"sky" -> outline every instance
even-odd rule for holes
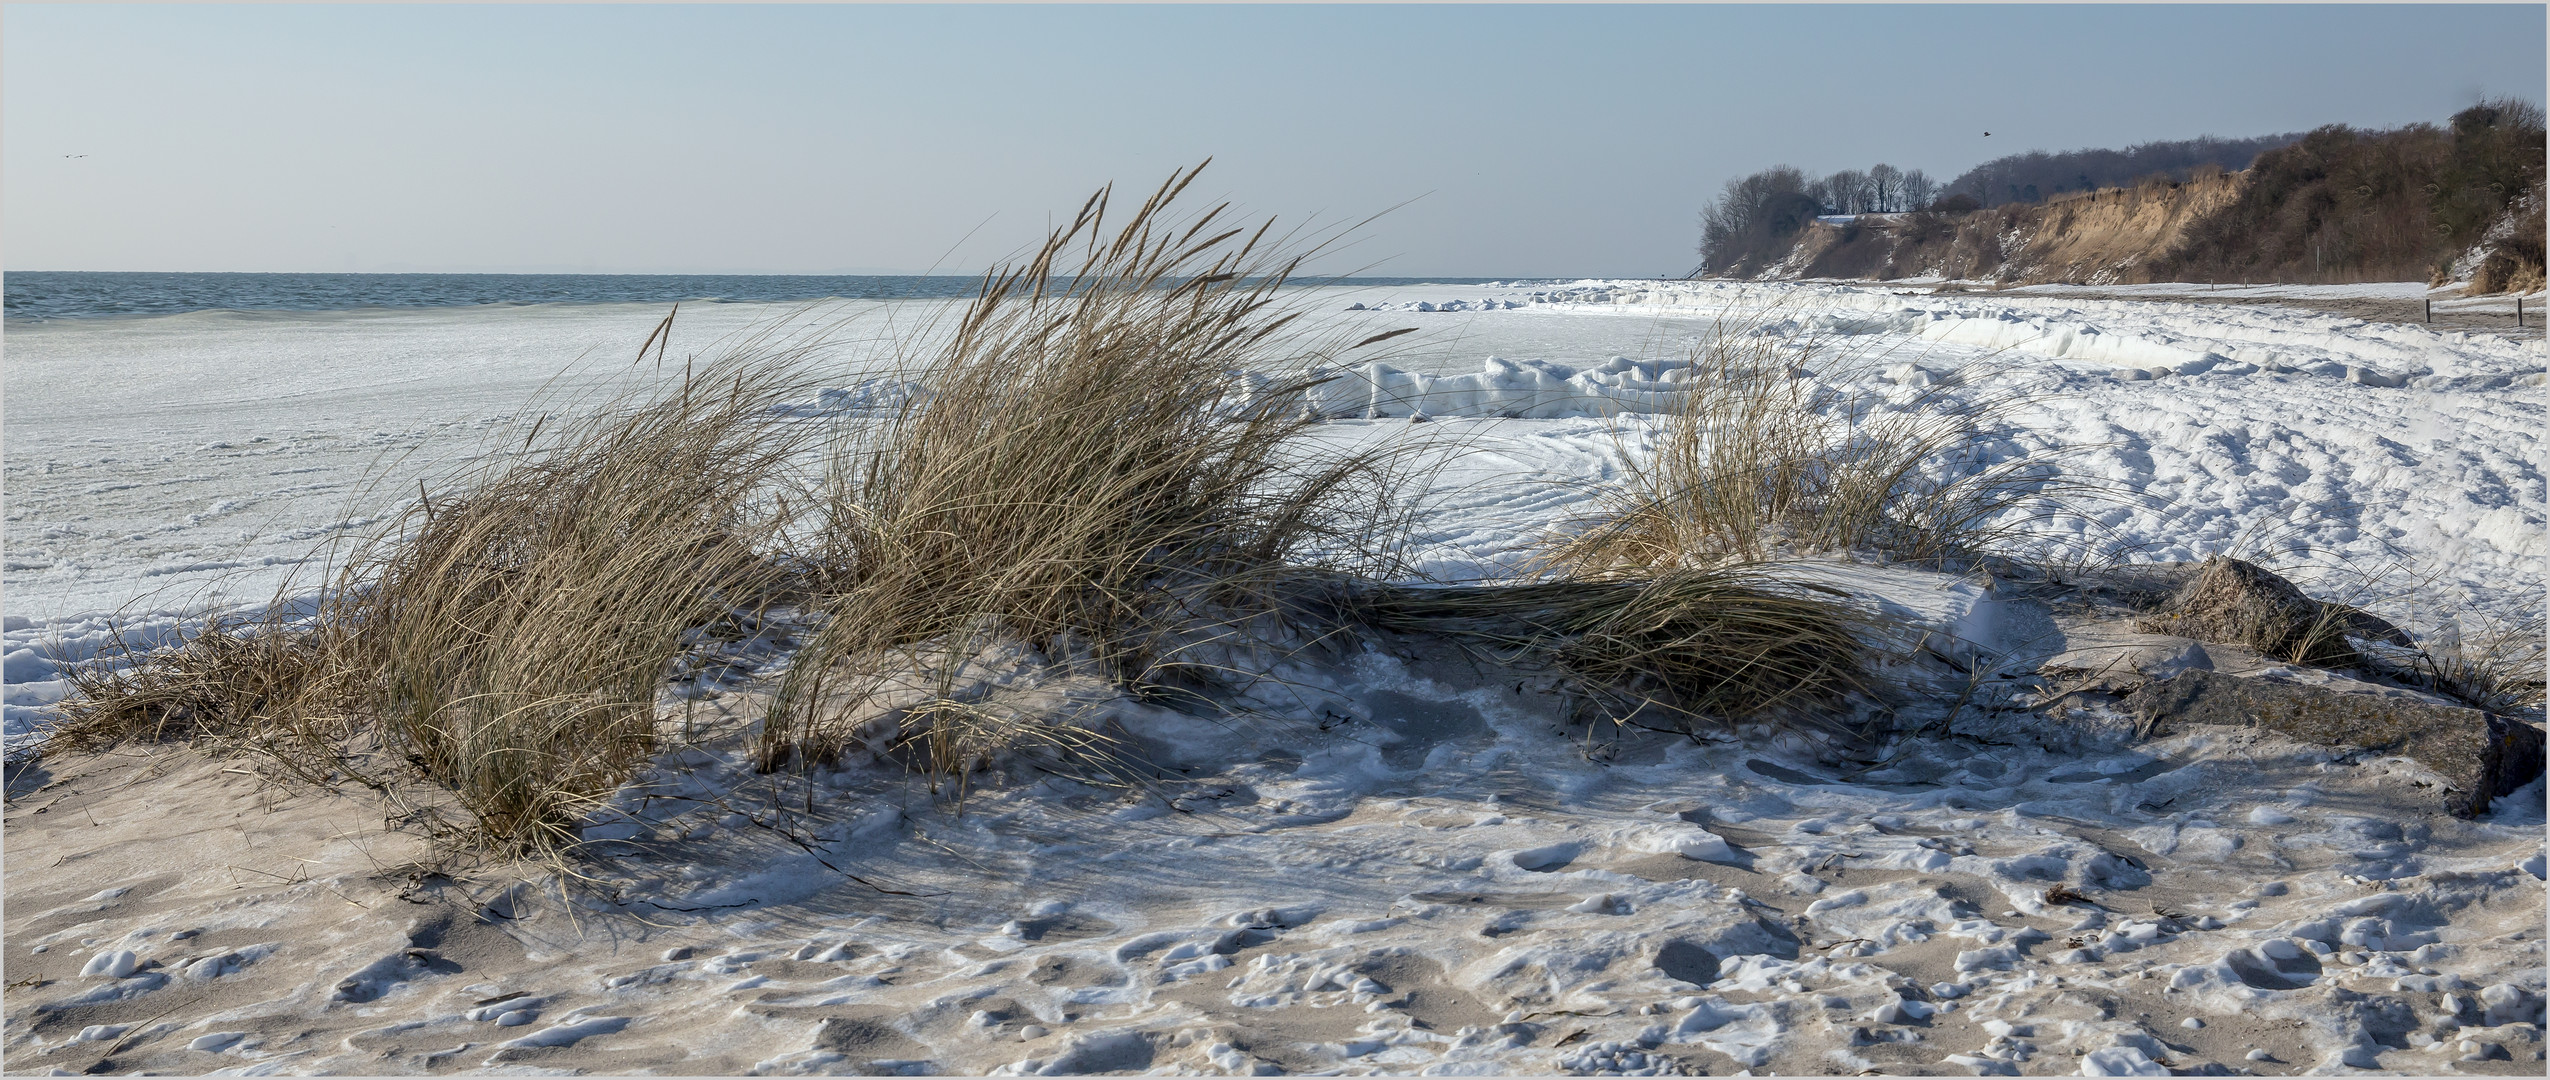
[[[1886,162],[1943,180],[1996,155],[2443,119],[2485,95],[2544,95],[2545,7],[2521,5],[1423,6],[136,6],[11,4],[0,10],[0,266],[10,270],[717,273],[970,273],[1025,246],[1102,184],[1147,190],[1178,167],[1213,159],[1193,191],[1315,230],[1371,218],[1315,269],[1403,276],[1680,276],[1694,266],[1698,210],[1730,179],[1782,162],[1816,174]]]

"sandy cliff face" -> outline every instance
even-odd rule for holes
[[[2238,194],[2242,174],[2226,174],[2181,184],[2155,184],[2100,191],[2035,207],[2037,222],[2009,268],[2031,283],[2058,282],[2089,284],[2137,283],[2152,280],[2136,271],[2176,245],[2189,225],[2232,201]]]
[[[2234,172],[2182,183],[2152,183],[2094,192],[2035,205],[2013,205],[1951,217],[1922,213],[1895,215],[1844,225],[1814,223],[1802,234],[1788,257],[1764,273],[1765,278],[1894,278],[1922,276],[1993,280],[2009,284],[2067,283],[2116,284],[2150,281],[2141,269],[2179,243],[2189,225],[2235,200],[2245,175]]]

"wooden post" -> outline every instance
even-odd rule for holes
[[[2432,320],[2431,297],[2424,299],[2424,322],[2430,325]]]

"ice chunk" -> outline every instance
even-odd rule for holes
[[[83,977],[121,979],[132,975],[139,969],[139,958],[130,950],[119,949],[99,952],[89,960],[80,973]]]
[[[623,1029],[632,1021],[630,1017],[590,1017],[556,1025],[500,1044],[500,1048],[519,1048],[567,1046],[592,1036],[615,1033]]]
[[[2089,1052],[2083,1057],[2079,1075],[2087,1076],[2172,1076],[2169,1069],[2154,1061],[2140,1049],[2128,1046],[2116,1046]]]
[[[247,1036],[246,1032],[231,1031],[212,1033],[197,1037],[187,1044],[187,1049],[197,1051],[219,1053],[239,1043]]]

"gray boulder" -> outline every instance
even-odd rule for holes
[[[2315,600],[2276,574],[2242,560],[2218,556],[2210,559],[2175,593],[2161,613],[2134,623],[2139,631],[2242,646],[2271,657],[2298,663],[2340,665],[2356,663],[2356,652],[2346,639],[2349,635],[2381,640],[2405,647],[2413,643],[2402,630],[2354,607]]]
[[[2365,684],[2360,689],[2342,689],[2277,678],[2246,678],[2194,668],[2140,686],[2119,703],[2136,717],[2140,733],[2148,737],[2187,724],[2242,726],[2272,731],[2307,742],[2406,756],[2441,774],[2450,786],[2445,807],[2458,816],[2484,813],[2491,801],[2543,774],[2545,745],[2542,727],[2527,721],[2434,702],[2424,695]]]

